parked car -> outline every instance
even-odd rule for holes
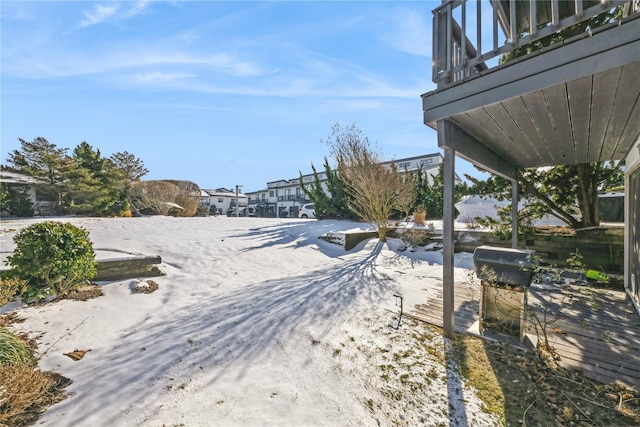
[[[227,217],[237,217],[235,216],[243,217],[247,216],[251,217],[255,217],[257,215],[256,214],[253,208],[241,207],[237,213],[237,210],[233,208],[229,208],[226,212]]]
[[[312,218],[312,219],[316,218],[315,213],[314,204],[304,204],[300,209],[298,215],[299,218]]]
[[[244,217],[246,212],[245,209],[246,208],[240,208],[239,211],[236,209],[229,208],[226,212],[227,217],[235,217],[237,216]]]

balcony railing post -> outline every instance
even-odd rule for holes
[[[477,22],[476,21],[477,33],[476,41],[477,47],[477,51],[478,55],[476,57],[481,56],[482,52],[482,26],[481,22],[482,22],[481,0],[477,0],[476,4],[476,8]]]
[[[535,0],[530,0],[530,24],[529,33],[532,37],[533,36],[537,33],[537,4]]]
[[[529,9],[524,6],[518,11],[518,0],[493,1],[491,30],[485,25],[486,31],[492,31],[493,45],[486,53],[482,51],[483,17],[481,0],[476,0],[476,26],[477,36],[475,42],[477,49],[472,40],[467,37],[467,15],[466,0],[444,0],[440,6],[433,10],[433,53],[432,80],[441,88],[479,72],[488,69],[486,62],[519,47],[523,46],[620,5],[624,5],[627,15],[640,14],[640,0],[604,0],[592,5],[581,0],[564,1],[556,0],[544,0],[545,8],[537,9],[543,1],[529,0]],[[508,40],[506,44],[499,46],[499,30]],[[454,18],[454,9],[460,7],[461,24]],[[518,18],[519,11],[528,15],[528,22]],[[571,16],[566,16],[565,5],[573,9]],[[551,17],[546,10],[549,5],[551,10]]]
[[[510,31],[509,40],[512,47],[515,47],[518,37],[517,23],[516,10],[516,0],[510,0],[509,4],[510,16]]]
[[[493,49],[495,52],[498,48],[498,12],[497,7],[493,7],[492,10],[493,41]]]
[[[462,67],[461,71],[461,75],[462,79],[468,77],[466,66],[467,62],[466,53],[466,39],[467,41],[466,32],[466,1],[461,4],[462,36],[460,42],[460,49],[461,53],[460,58],[460,63],[459,63]]]
[[[554,27],[558,25],[560,21],[559,7],[558,0],[552,0],[551,4],[552,10],[552,24]]]

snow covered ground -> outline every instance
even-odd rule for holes
[[[134,291],[139,279],[100,283],[106,295],[86,301],[62,301],[41,306],[13,308],[27,321],[13,326],[38,338],[42,370],[54,370],[74,381],[67,389],[71,396],[46,411],[40,421],[49,426],[90,425],[94,426],[161,425],[209,426],[214,425],[494,425],[496,420],[482,411],[482,404],[462,381],[447,356],[448,342],[424,326],[404,318],[398,328],[397,294],[404,297],[405,310],[427,298],[426,284],[442,284],[441,251],[396,251],[401,242],[391,238],[385,245],[372,238],[347,253],[342,247],[319,239],[320,235],[372,228],[366,224],[341,221],[220,217],[181,218],[155,217],[116,219],[62,218],[88,230],[98,254],[125,253],[162,256],[164,276],[152,279],[160,285],[157,291],[147,294]],[[0,243],[3,260],[13,249],[12,238],[19,229],[40,219],[0,221]],[[471,254],[456,254],[456,280],[467,281],[466,268],[472,268]],[[77,350],[91,350],[77,362],[63,354]]]

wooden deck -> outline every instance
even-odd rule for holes
[[[549,341],[560,357],[559,364],[564,367],[583,372],[585,376],[604,383],[618,382],[631,387],[640,387],[640,319],[634,309],[631,301],[624,291],[606,289],[598,289],[577,285],[534,285],[528,290],[528,308],[536,310],[541,316],[543,306],[548,306],[547,312]],[[473,289],[466,285],[456,284],[454,301],[455,319],[455,328],[457,332],[473,334],[492,339],[500,339],[501,334],[490,330],[483,334],[479,334],[479,303],[481,296],[481,290]],[[442,327],[442,296],[441,288],[436,297],[416,306],[409,314],[418,319]],[[527,327],[528,334],[536,335],[532,322],[528,322]],[[507,337],[517,342],[517,337]]]

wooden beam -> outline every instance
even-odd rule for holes
[[[516,167],[490,150],[484,145],[463,131],[453,123],[448,121],[440,121],[438,124],[438,143],[440,148],[445,149],[453,149],[458,156],[490,172],[508,179],[516,179]]]
[[[142,277],[154,277],[164,275],[157,266],[162,262],[160,256],[133,256],[114,259],[97,260],[96,274],[93,280],[98,281],[108,281]]]

